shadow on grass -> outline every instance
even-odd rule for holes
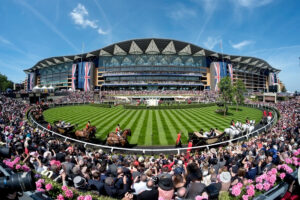
[[[236,108],[232,107],[230,108],[229,109],[229,110],[236,111]],[[242,108],[238,108],[237,111],[243,111],[243,109]]]
[[[215,113],[221,116],[224,116],[224,112],[222,111],[223,112],[218,112],[216,111]],[[225,117],[228,116],[233,116],[235,114],[228,112],[227,112],[225,116]]]

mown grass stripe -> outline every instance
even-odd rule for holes
[[[182,131],[181,137],[182,143],[186,143],[188,139],[187,132],[188,132],[187,130],[175,116],[170,114],[169,110],[168,109],[165,113],[171,122],[173,126],[170,128],[173,128],[176,133],[179,133],[179,131]]]
[[[145,119],[145,123],[148,123],[147,124],[146,129],[144,141],[143,143],[142,140],[140,144],[151,145],[152,145],[152,141],[153,127],[153,123],[152,125],[153,120],[152,115],[153,117],[153,112],[154,111],[150,110],[148,112],[148,121],[146,122],[146,120]]]
[[[136,123],[135,121],[136,126],[134,128],[134,133],[132,130],[131,143],[135,144],[139,142],[138,141],[139,139],[144,140],[145,134],[146,133],[142,131],[143,126],[145,121],[146,121],[145,117],[147,112],[148,112],[147,110],[143,110],[140,115],[141,116],[138,116]]]
[[[157,123],[159,138],[159,143],[162,145],[168,145],[167,136],[166,138],[165,132],[166,131],[164,131],[166,127],[165,128],[163,124],[158,110],[155,110],[156,120],[157,118]]]
[[[152,140],[152,144],[154,145],[158,145],[160,144],[159,135],[158,123],[157,119],[156,110],[154,110],[152,111],[153,125]]]

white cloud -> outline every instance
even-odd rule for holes
[[[208,49],[212,50],[217,44],[221,44],[222,42],[222,40],[221,39],[217,37],[218,38],[208,37],[206,41],[204,42],[204,46]]]
[[[97,31],[100,35],[104,35],[108,34],[109,31],[105,31],[100,27],[98,26],[97,21],[98,20],[94,20],[88,19],[89,12],[88,14],[88,12],[84,5],[83,5],[79,3],[76,8],[75,8],[71,11],[70,15],[73,20],[75,24],[79,25],[84,28],[89,27],[95,29],[97,29]]]
[[[74,8],[70,14],[71,18],[73,19],[75,24],[79,25],[84,28],[86,27],[90,27],[95,29],[99,27],[98,26],[95,20],[91,20],[87,19],[88,15],[88,11],[87,10],[83,5],[79,3],[76,8]]]
[[[104,35],[108,34],[109,31],[106,31],[102,30],[99,26],[98,31],[98,32],[100,35]]]
[[[194,9],[190,8],[188,8],[185,6],[181,4],[177,5],[176,7],[172,8],[171,13],[170,11],[169,17],[175,20],[185,19],[186,18],[194,17],[198,14],[197,13]]]
[[[248,8],[260,7],[268,4],[272,2],[274,0],[233,0],[234,5],[235,4],[239,4],[237,5]]]
[[[249,40],[244,40],[244,41],[234,44],[230,41],[229,42],[234,49],[236,49],[241,50],[242,48],[251,44],[254,43],[253,41]]]

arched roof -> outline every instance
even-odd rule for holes
[[[124,41],[112,44],[103,48],[93,51],[81,54],[65,56],[53,57],[47,58],[42,60],[37,63],[31,68],[23,71],[28,73],[38,69],[67,62],[72,62],[76,61],[89,59],[93,57],[103,56],[124,55],[149,54],[182,55],[201,56],[205,56],[210,57],[213,59],[224,59],[233,63],[234,69],[249,70],[254,72],[263,69],[267,69],[274,73],[280,72],[280,70],[273,68],[270,64],[263,60],[258,58],[252,57],[223,54],[216,52],[197,46],[193,44],[181,41],[169,39],[149,38],[144,39],[136,39]]]

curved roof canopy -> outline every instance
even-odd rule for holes
[[[100,56],[127,55],[149,54],[151,55],[155,54],[176,55],[206,56],[214,60],[218,60],[223,59],[227,61],[232,63],[235,69],[247,70],[252,69],[250,70],[254,72],[258,72],[262,69],[265,70],[267,69],[274,73],[280,72],[280,70],[273,68],[270,64],[263,60],[258,58],[252,57],[223,54],[206,49],[203,48],[190,43],[175,40],[165,39],[150,38],[146,39],[137,39],[120,42],[116,43],[94,51],[81,54],[67,56],[53,57],[44,59],[35,64],[34,66],[29,69],[23,70],[27,73],[32,71],[50,66],[67,62],[72,62],[81,60],[89,60],[95,57]]]

